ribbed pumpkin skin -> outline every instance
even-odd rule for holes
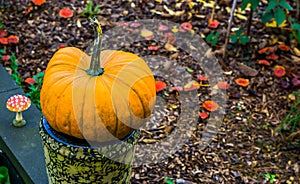
[[[100,59],[101,65],[104,69],[104,74],[97,76],[91,76],[86,71],[89,67],[91,58],[79,49],[72,47],[67,47],[56,52],[50,61],[45,72],[44,81],[41,91],[40,100],[42,111],[52,128],[59,132],[82,139],[83,138],[90,141],[104,142],[123,138],[130,134],[133,130],[139,128],[143,122],[138,119],[144,119],[150,115],[155,103],[156,94],[155,87],[155,81],[150,69],[144,61],[139,57],[131,53],[120,51],[106,50],[101,52]]]

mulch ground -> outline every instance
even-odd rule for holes
[[[300,156],[299,136],[287,141],[288,132],[277,133],[276,129],[289,110],[292,102],[288,97],[296,88],[282,88],[283,83],[289,81],[289,73],[299,74],[300,60],[294,61],[291,56],[297,56],[291,51],[284,52],[277,49],[276,39],[289,45],[294,45],[286,32],[276,28],[267,28],[260,23],[259,15],[255,13],[251,30],[252,41],[245,46],[239,45],[230,45],[226,59],[222,59],[220,51],[223,45],[230,12],[225,9],[232,5],[226,1],[222,1],[216,11],[215,19],[219,20],[220,24],[217,29],[207,28],[207,21],[213,9],[209,6],[204,7],[202,1],[197,1],[193,7],[184,2],[172,0],[168,1],[132,1],[119,0],[113,1],[105,0],[98,4],[101,12],[96,15],[103,27],[104,33],[112,28],[125,22],[143,19],[154,19],[171,21],[179,25],[185,22],[190,22],[196,34],[208,34],[216,31],[220,32],[220,40],[213,50],[223,67],[225,80],[231,85],[227,91],[227,101],[225,115],[217,134],[205,149],[200,149],[199,142],[207,121],[199,118],[196,128],[191,137],[175,154],[165,156],[160,163],[134,166],[131,183],[166,183],[166,176],[176,183],[269,183],[265,174],[275,174],[276,183],[300,183]],[[15,52],[19,66],[18,70],[23,80],[45,70],[48,62],[54,53],[62,46],[73,46],[83,50],[87,49],[93,39],[93,33],[89,28],[87,18],[80,16],[78,12],[85,7],[86,1],[77,1],[73,0],[61,1],[56,0],[48,1],[41,6],[37,6],[28,0],[2,1],[0,12],[1,22],[8,35],[16,35],[21,39],[17,45],[0,46],[6,48],[7,53]],[[142,131],[142,138],[139,144],[150,144],[164,137],[176,127],[177,107],[170,112],[172,107],[181,105],[176,102],[176,93],[165,91],[158,94],[169,103],[170,108],[166,107],[169,118],[164,121],[160,121],[156,128],[150,127],[146,131]],[[268,46],[274,47],[279,58],[271,62],[272,66],[281,65],[287,67],[287,75],[282,78],[275,78],[273,72],[273,67],[263,67],[257,64],[257,60],[266,57],[257,53],[258,50]],[[156,45],[152,42],[134,43],[122,43],[120,39],[120,45],[124,45],[123,50],[147,54],[149,45]],[[169,52],[170,48],[163,47],[158,51],[153,51],[154,56],[159,51],[184,66],[193,67],[192,61],[180,55]],[[65,19],[60,17],[58,11],[67,6],[75,13],[72,18]],[[208,99],[212,91],[204,87],[198,90],[199,100]],[[241,77],[250,79],[250,85],[242,88],[236,85],[234,80]],[[246,26],[247,22],[236,17],[233,23],[233,27]],[[192,75],[204,74],[201,68],[194,67]],[[7,67],[11,66],[11,61],[1,60],[1,64]],[[180,12],[180,16],[172,15],[171,11]],[[137,150],[138,153],[143,154],[143,150]],[[244,67],[242,63],[252,68]],[[23,82],[25,89],[27,84]]]

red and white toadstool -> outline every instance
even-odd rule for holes
[[[17,94],[17,95],[12,96],[7,100],[6,105],[7,109],[13,112],[16,112],[16,117],[13,121],[13,125],[16,127],[21,127],[25,125],[26,125],[26,121],[23,119],[22,112],[26,110],[30,107],[31,103],[30,99],[28,97],[21,95]]]

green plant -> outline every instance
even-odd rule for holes
[[[291,38],[296,38],[299,44],[300,42],[300,24],[296,22],[296,20],[292,18],[290,18],[291,22],[292,33],[290,35]]]
[[[9,173],[8,168],[4,166],[0,166],[0,183],[3,184],[10,184]]]
[[[97,14],[99,13],[99,8],[101,8],[97,5],[96,5],[93,10],[93,1],[91,0],[89,0],[85,7],[83,12],[80,13],[81,16],[86,17],[92,17]]]
[[[33,80],[31,81],[33,82],[28,82],[29,86],[28,88],[29,90],[30,91],[26,93],[26,96],[28,96],[32,102],[39,110],[41,110],[40,101],[40,92],[43,82],[44,72],[40,72],[33,76],[33,78],[28,78]]]
[[[10,67],[6,67],[6,70],[11,71],[11,76],[20,87],[21,87],[22,78],[20,76],[18,70],[18,66],[19,66],[16,58],[14,53],[12,53],[10,57],[11,62],[12,62]]]
[[[269,181],[270,183],[274,183],[275,181],[276,174],[270,174],[268,173],[264,175]]]
[[[252,5],[251,6],[251,9],[254,10],[258,7],[260,0],[243,0],[241,5],[241,9],[244,10],[245,10],[248,4]]]
[[[296,129],[297,124],[300,125],[300,90],[297,90],[299,91],[293,93],[294,97],[295,95],[295,100],[293,104],[292,104],[289,112],[285,117],[281,123],[279,128],[278,130],[284,129],[285,130],[290,129],[293,133]]]
[[[244,29],[237,29],[239,30],[235,31],[235,33],[230,36],[231,42],[234,44],[238,43],[243,45],[247,44],[250,40],[249,36],[242,30]]]
[[[290,4],[285,0],[270,0],[266,9],[262,17],[262,21],[265,25],[265,23],[271,21],[273,18],[276,22],[277,26],[278,26],[284,22],[284,20],[287,20],[287,16],[285,11],[288,10],[290,11],[294,9],[290,6]]]
[[[167,176],[164,177],[165,184],[173,184],[175,183],[171,180],[173,179],[171,179]]]
[[[211,34],[207,35],[206,40],[209,44],[210,43],[211,46],[215,46],[217,44],[219,37],[219,33],[217,32],[213,33],[209,33]]]

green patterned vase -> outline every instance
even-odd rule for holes
[[[94,183],[99,183],[103,184],[110,183],[118,183],[122,184],[129,183],[132,168],[131,166],[134,156],[135,146],[140,135],[140,131],[135,131],[127,137],[121,141],[107,143],[91,147],[90,144],[83,140],[74,138],[57,132],[50,127],[46,119],[43,117],[40,123],[40,134],[43,145],[49,183],[55,184],[59,183],[61,184]]]

